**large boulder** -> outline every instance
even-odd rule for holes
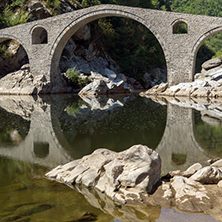
[[[218,58],[215,58],[211,59],[203,63],[202,66],[203,69],[207,70],[220,66],[222,64],[222,60]]]
[[[59,166],[45,175],[47,177],[69,185],[78,184],[93,188],[105,193],[114,200],[118,202],[124,203],[132,201],[141,201],[141,193],[151,193],[160,179],[161,167],[161,160],[158,154],[154,150],[150,149],[146,146],[140,145],[135,145],[127,150],[119,153],[105,149],[98,149],[89,155],[62,166]]]

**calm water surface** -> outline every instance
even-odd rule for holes
[[[52,168],[91,153],[98,148],[104,147],[116,151],[122,151],[135,144],[143,144],[157,151],[161,155],[163,166],[162,174],[174,169],[185,169],[197,160],[204,164],[207,159],[219,156],[222,157],[222,141],[221,136],[222,128],[220,122],[216,124],[205,120],[202,112],[172,105],[162,105],[149,99],[134,97],[101,98],[97,100],[83,100],[75,96],[59,96],[38,98],[26,97],[0,97],[0,221],[35,221],[62,221],[66,222],[79,221],[163,221],[164,215],[169,215],[172,211],[159,207],[139,205],[118,207],[104,195],[95,197],[92,192],[85,190],[83,195],[61,184],[44,179],[44,174]],[[195,215],[202,221],[215,221],[210,217],[203,217]],[[180,218],[189,214],[180,213]]]

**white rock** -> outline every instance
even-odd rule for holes
[[[199,170],[193,175],[190,178],[203,184],[217,184],[222,178],[222,172],[218,169],[214,167],[210,166],[206,167],[205,167]]]
[[[196,163],[194,164],[187,169],[183,174],[184,176],[189,177],[193,175],[195,173],[202,168],[202,165],[200,163]]]
[[[155,184],[160,180],[161,164],[161,160],[158,154],[154,150],[142,145],[135,145],[125,151],[118,153],[105,149],[99,149],[95,151],[90,155],[86,156],[81,159],[66,165],[58,167],[46,174],[47,177],[69,185],[77,183],[78,184],[82,184],[88,187],[93,187],[106,194],[113,199],[122,203],[133,200],[131,199],[140,200],[140,193],[147,193],[151,192]]]
[[[174,197],[176,202],[177,207],[182,210],[195,211],[193,210],[200,211],[202,207],[206,207],[209,204],[208,201],[210,199],[204,186],[198,182],[195,181],[189,178],[184,177],[180,176],[175,176],[172,180],[172,181],[171,185],[175,193]]]

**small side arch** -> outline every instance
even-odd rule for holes
[[[186,21],[186,20],[180,18],[180,19],[175,20],[171,25],[172,25],[172,33],[175,34],[187,34],[188,32],[188,25]]]
[[[34,27],[31,32],[32,34],[32,44],[47,44],[48,42],[48,34],[47,30],[43,27],[39,26],[35,27]]]

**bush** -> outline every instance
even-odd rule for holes
[[[77,70],[76,69],[76,65],[75,67],[68,69],[66,72],[67,77],[74,83],[78,83],[79,76],[79,72],[81,71]]]
[[[67,78],[71,80],[74,87],[80,87],[84,86],[88,83],[88,79],[84,79],[79,77],[80,70],[76,70],[76,66],[72,68],[71,68],[66,71],[66,76],[69,77]]]
[[[5,59],[9,58],[13,55],[7,51],[7,43],[3,42],[5,43],[1,43],[0,46],[0,56]]]

